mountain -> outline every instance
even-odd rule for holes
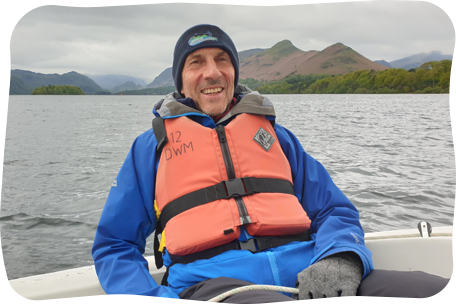
[[[402,68],[407,70],[412,68],[416,68],[420,66],[424,63],[431,61],[439,61],[447,59],[452,61],[452,55],[444,55],[438,51],[435,51],[427,53],[421,53],[390,62],[388,63],[394,68]]]
[[[385,67],[366,58],[350,48],[341,43],[334,44],[321,51],[303,51],[297,48],[287,39],[278,43],[271,48],[265,51],[249,57],[241,61],[240,66],[240,79],[250,78],[268,81],[279,80],[290,75],[300,74],[304,75],[311,74],[321,74],[336,75],[349,73],[358,70],[385,70]]]
[[[37,73],[29,71],[21,70],[16,69],[11,71],[11,78],[15,77],[20,80],[33,90],[38,87],[52,85],[72,85],[77,87],[83,90],[85,94],[92,94],[96,92],[102,91],[102,88],[98,85],[91,79],[85,76],[74,71],[60,75],[61,74],[47,74]]]
[[[239,52],[240,64],[240,79],[252,78],[256,80],[272,81],[281,79],[290,75],[300,74],[304,75],[313,74],[323,74],[336,75],[348,73],[358,70],[385,70],[387,67],[379,63],[371,61],[350,48],[341,43],[337,43],[321,51],[303,51],[294,46],[289,40],[284,40],[267,49],[262,49],[258,48]],[[168,68],[159,75],[147,88],[156,87],[171,86],[174,84],[172,79],[171,68]]]
[[[385,70],[387,68],[366,58],[349,47],[341,43],[336,43],[319,52],[308,60],[299,65],[298,65],[296,74],[326,74],[337,75],[344,74],[360,70]]]
[[[287,39],[276,44],[271,48],[244,59],[240,61],[240,74],[239,78],[242,79],[251,78],[259,80],[264,80],[268,81],[281,79],[286,76],[295,72],[296,65],[308,59],[319,52],[316,51],[311,51],[305,52],[298,49]]]
[[[143,87],[136,84],[132,81],[129,81],[125,83],[108,90],[114,93],[118,92],[134,90],[137,90],[142,88]]]
[[[151,88],[164,87],[174,86],[174,81],[172,77],[172,67],[170,67],[166,69],[149,84],[145,87],[147,88]]]
[[[108,90],[110,90],[117,86],[120,86],[130,81],[139,86],[142,87],[146,86],[146,82],[142,79],[125,75],[110,74],[108,75],[88,75],[89,74],[85,75],[87,76],[93,80],[102,88]]]
[[[15,76],[11,76],[10,85],[10,90],[9,94],[12,95],[29,95],[32,93],[33,89],[31,88],[24,82],[19,78]]]

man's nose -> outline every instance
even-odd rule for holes
[[[204,73],[204,78],[206,79],[210,79],[214,80],[218,79],[221,75],[221,74],[218,67],[216,62],[212,59],[207,61]]]

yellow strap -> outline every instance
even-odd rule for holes
[[[155,214],[158,221],[159,218],[161,213],[158,207],[156,200],[154,202],[154,206]]]
[[[166,245],[165,230],[163,230],[161,234],[160,245],[158,250],[161,252],[163,252],[163,250]]]
[[[158,250],[161,252],[163,252],[163,250],[166,245],[165,230],[163,230],[161,234],[160,245]],[[156,200],[154,202],[154,206],[155,214],[158,221],[159,218],[161,213],[158,207]]]

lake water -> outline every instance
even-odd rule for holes
[[[91,250],[96,227],[110,188],[135,138],[151,127],[152,107],[162,96],[10,96],[4,158],[0,221],[2,249],[8,279],[56,271],[93,264]],[[366,232],[415,228],[419,221],[427,220],[434,226],[453,225],[455,194],[455,163],[448,95],[268,95],[275,105],[279,123],[293,131],[306,151],[325,166],[336,183],[360,211],[361,221]],[[153,251],[152,237],[147,244],[146,254],[151,255]]]

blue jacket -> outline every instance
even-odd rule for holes
[[[133,294],[177,298],[182,290],[204,280],[221,276],[236,278],[259,284],[264,284],[294,287],[299,272],[327,256],[344,251],[351,251],[357,253],[361,259],[364,267],[363,279],[373,269],[371,253],[364,245],[364,233],[360,223],[358,211],[333,182],[325,168],[317,161],[305,152],[299,141],[290,131],[275,123],[275,131],[285,154],[291,166],[295,193],[312,222],[310,230],[313,239],[306,242],[294,242],[260,252],[254,253],[244,250],[231,250],[207,260],[199,260],[189,264],[176,264],[169,268],[168,286],[157,285],[149,273],[148,264],[143,256],[147,239],[155,229],[156,221],[154,206],[155,179],[158,166],[159,156],[156,152],[157,140],[152,129],[145,132],[135,140],[110,192],[98,226],[92,250],[96,271],[101,285],[107,294]],[[165,106],[180,97],[176,92],[169,95],[157,105],[154,113],[166,119],[176,117]],[[210,128],[217,127],[212,118],[198,111],[191,111],[180,115],[188,115],[201,124]],[[235,94],[240,105],[245,93],[262,100],[265,106],[273,106],[269,100],[245,88],[239,87],[245,91]],[[179,103],[195,108],[193,101],[188,99],[179,99]],[[228,124],[231,112],[217,123]],[[171,262],[165,250],[164,263],[167,267]],[[239,239],[244,240],[250,236],[244,232]]]

